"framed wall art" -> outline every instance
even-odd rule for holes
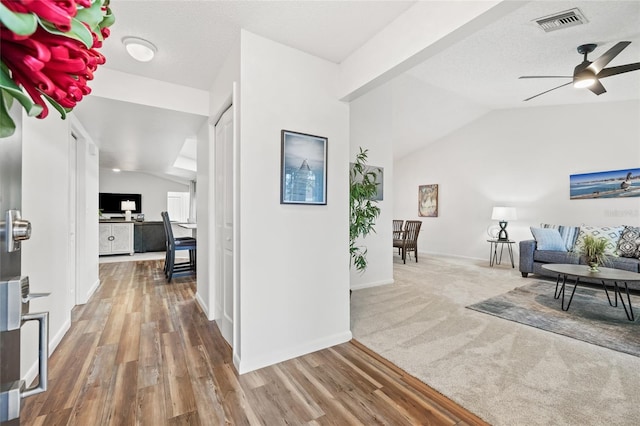
[[[281,130],[281,169],[280,186],[281,190],[280,199],[280,204],[296,204],[327,205],[327,150],[328,138],[285,130]]]
[[[627,169],[570,175],[570,199],[618,198],[629,197],[640,197],[640,168],[635,169]]]
[[[438,184],[432,184],[428,185],[419,185],[418,204],[418,215],[421,217],[438,217]]]

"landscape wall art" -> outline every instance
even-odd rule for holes
[[[581,174],[570,175],[570,199],[620,198],[625,197],[640,197],[640,167],[633,169],[628,169]]]

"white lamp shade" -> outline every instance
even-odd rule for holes
[[[131,201],[127,200],[128,201],[122,201],[121,204],[121,210],[126,211],[131,211],[136,209],[136,205],[135,201]]]
[[[499,220],[508,221],[517,219],[516,209],[513,207],[493,207],[492,216],[492,220]]]

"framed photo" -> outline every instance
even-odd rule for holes
[[[438,217],[438,184],[433,184],[429,185],[419,185],[418,204],[418,215],[421,217]]]
[[[327,181],[327,138],[285,130],[281,130],[281,169],[280,186],[281,190],[280,199],[280,204],[300,204],[327,205],[327,191],[326,187]]]
[[[617,198],[640,197],[640,167],[633,169],[628,169],[578,174],[570,175],[570,200],[582,199]]]

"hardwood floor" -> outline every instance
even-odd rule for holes
[[[387,424],[392,425],[457,425],[486,423],[354,341],[320,351],[240,376],[235,373],[230,350],[214,323],[207,320],[194,299],[195,282],[193,278],[176,278],[169,286],[164,279],[161,261],[144,261],[100,264],[101,285],[88,304],[74,308],[71,328],[49,360],[49,391],[24,401],[22,425],[108,425],[112,424],[175,425],[303,425]]]

